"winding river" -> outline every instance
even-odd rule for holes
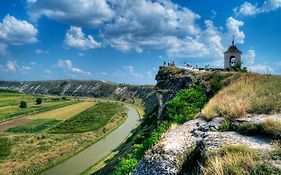
[[[109,154],[123,142],[130,133],[132,129],[133,129],[138,125],[139,121],[139,115],[136,109],[127,105],[128,111],[128,116],[125,122],[119,127],[105,137],[99,141],[88,147],[74,156],[40,174],[43,175],[76,175],[81,173],[87,169],[101,160],[101,159]]]

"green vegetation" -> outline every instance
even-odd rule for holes
[[[25,101],[21,101],[19,107],[22,108],[27,108],[27,103]]]
[[[31,120],[28,122],[22,125],[16,126],[18,127],[11,128],[7,131],[10,132],[27,133],[33,133],[40,132],[50,127],[59,123],[60,122],[59,120],[51,119],[34,119],[36,120]]]
[[[40,105],[42,102],[43,101],[42,98],[37,98],[36,101],[36,105]]]
[[[208,99],[206,93],[204,92],[202,87],[196,87],[198,86],[194,87],[193,87],[179,91],[175,97],[170,101],[166,104],[167,110],[168,108],[167,113],[170,117],[171,119],[177,123],[183,123],[194,118],[196,114],[197,114],[207,101]]]
[[[262,114],[260,113],[268,114],[276,112],[281,112],[281,76],[273,76],[253,74],[248,74],[244,73],[242,74],[237,74],[238,78],[231,82],[228,86],[224,88],[215,95],[205,106],[202,111],[202,115],[208,120],[217,117],[222,117],[231,119],[239,117],[245,116],[250,113]]]
[[[238,63],[231,67],[234,71],[239,72],[247,72],[247,67],[242,67],[242,63],[243,64],[241,61],[240,63]]]
[[[0,161],[10,155],[11,149],[11,145],[12,145],[10,141],[6,138],[1,136],[0,139]]]
[[[159,140],[163,133],[165,133],[170,126],[171,124],[171,122],[164,121],[158,128],[157,128],[153,131],[149,137],[146,138],[140,134],[136,140],[135,144],[133,146],[134,148],[133,153],[130,154],[125,157],[120,158],[119,163],[116,169],[115,174],[118,175],[130,174],[136,166],[141,159],[145,152],[147,150],[153,147]]]
[[[182,123],[189,120],[193,119],[195,117],[196,113],[200,111],[200,110],[208,100],[207,96],[202,87],[195,86],[190,88],[179,91],[177,94],[171,101],[166,104],[168,109],[167,114],[169,115],[160,125],[160,126],[155,128],[152,133],[148,136],[142,135],[138,135],[133,146],[133,152],[125,157],[122,157],[119,161],[119,163],[114,174],[119,175],[130,174],[137,164],[141,159],[145,152],[146,151],[156,145],[163,134],[170,128],[173,123]]]
[[[96,130],[100,128],[110,121],[113,116],[121,113],[120,112],[120,111],[124,111],[125,108],[121,105],[117,103],[109,103],[101,102],[88,109],[65,121],[52,128],[47,132],[52,133],[76,133],[87,132]]]
[[[277,169],[267,162],[268,158],[264,157],[264,155],[259,154],[254,150],[252,150],[248,147],[244,145],[227,145],[219,149],[218,153],[208,156],[205,164],[203,173],[206,175],[214,175],[212,174],[221,175],[247,174],[258,175],[263,175],[280,174],[281,170]]]

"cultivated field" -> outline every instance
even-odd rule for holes
[[[78,152],[96,141],[113,130],[125,121],[126,108],[122,104],[115,102],[95,102],[94,100],[84,99],[77,100],[73,98],[66,99],[61,97],[38,96],[6,91],[1,91],[0,94],[0,119],[11,120],[7,122],[19,122],[14,126],[9,128],[4,132],[0,132],[0,174],[37,174]],[[19,103],[23,100],[27,102],[27,108],[19,108]],[[36,105],[35,100],[39,97],[43,99],[42,104]],[[14,110],[1,110],[2,109],[12,109]]]
[[[4,90],[0,90],[0,122],[3,121],[9,120],[12,118],[16,118],[24,115],[41,112],[47,111],[53,109],[54,109],[72,104],[76,103],[79,101],[64,98],[60,97],[47,97],[36,95],[31,95],[17,92]],[[27,104],[27,108],[19,108],[20,102],[24,100]],[[37,106],[35,102],[37,98],[42,98],[43,102],[42,104],[38,105]]]

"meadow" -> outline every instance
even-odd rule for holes
[[[72,104],[76,103],[79,101],[60,97],[53,96],[47,97],[40,95],[34,95],[26,94],[18,92],[6,90],[0,90],[0,122],[12,119],[13,118],[17,118],[21,116],[42,112],[58,108]],[[27,104],[27,108],[19,108],[20,102],[24,100]],[[36,100],[37,98],[41,98],[43,99],[43,103],[39,105],[36,105]]]
[[[123,123],[126,118],[126,109],[124,105],[116,102],[103,102],[84,98],[78,99],[69,97],[65,98],[57,96],[47,96],[26,94],[10,91],[0,90],[0,104],[2,109],[7,108],[13,110],[0,110],[0,117],[2,121],[10,119],[8,122],[24,118],[26,121],[14,127],[10,128],[4,132],[0,132],[0,165],[1,173],[6,174],[38,174],[75,154],[92,144],[104,136]],[[20,101],[27,101],[27,108],[19,108]],[[35,101],[39,97],[43,99],[42,104],[36,105]],[[6,123],[1,121],[0,125]]]

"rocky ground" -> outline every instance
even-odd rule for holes
[[[225,145],[246,145],[250,148],[266,152],[270,151],[273,147],[269,138],[259,137],[254,137],[242,135],[236,132],[220,132],[217,130],[223,121],[223,118],[216,118],[209,122],[199,118],[187,122],[182,125],[170,130],[165,134],[162,137],[159,143],[150,150],[149,150],[133,172],[134,175],[178,174],[180,171],[182,166],[189,154],[198,149],[202,152],[214,151]],[[268,119],[281,121],[281,114],[267,116],[263,115],[251,116],[251,118],[240,118],[235,120],[233,124],[238,126],[245,122],[258,123]]]

